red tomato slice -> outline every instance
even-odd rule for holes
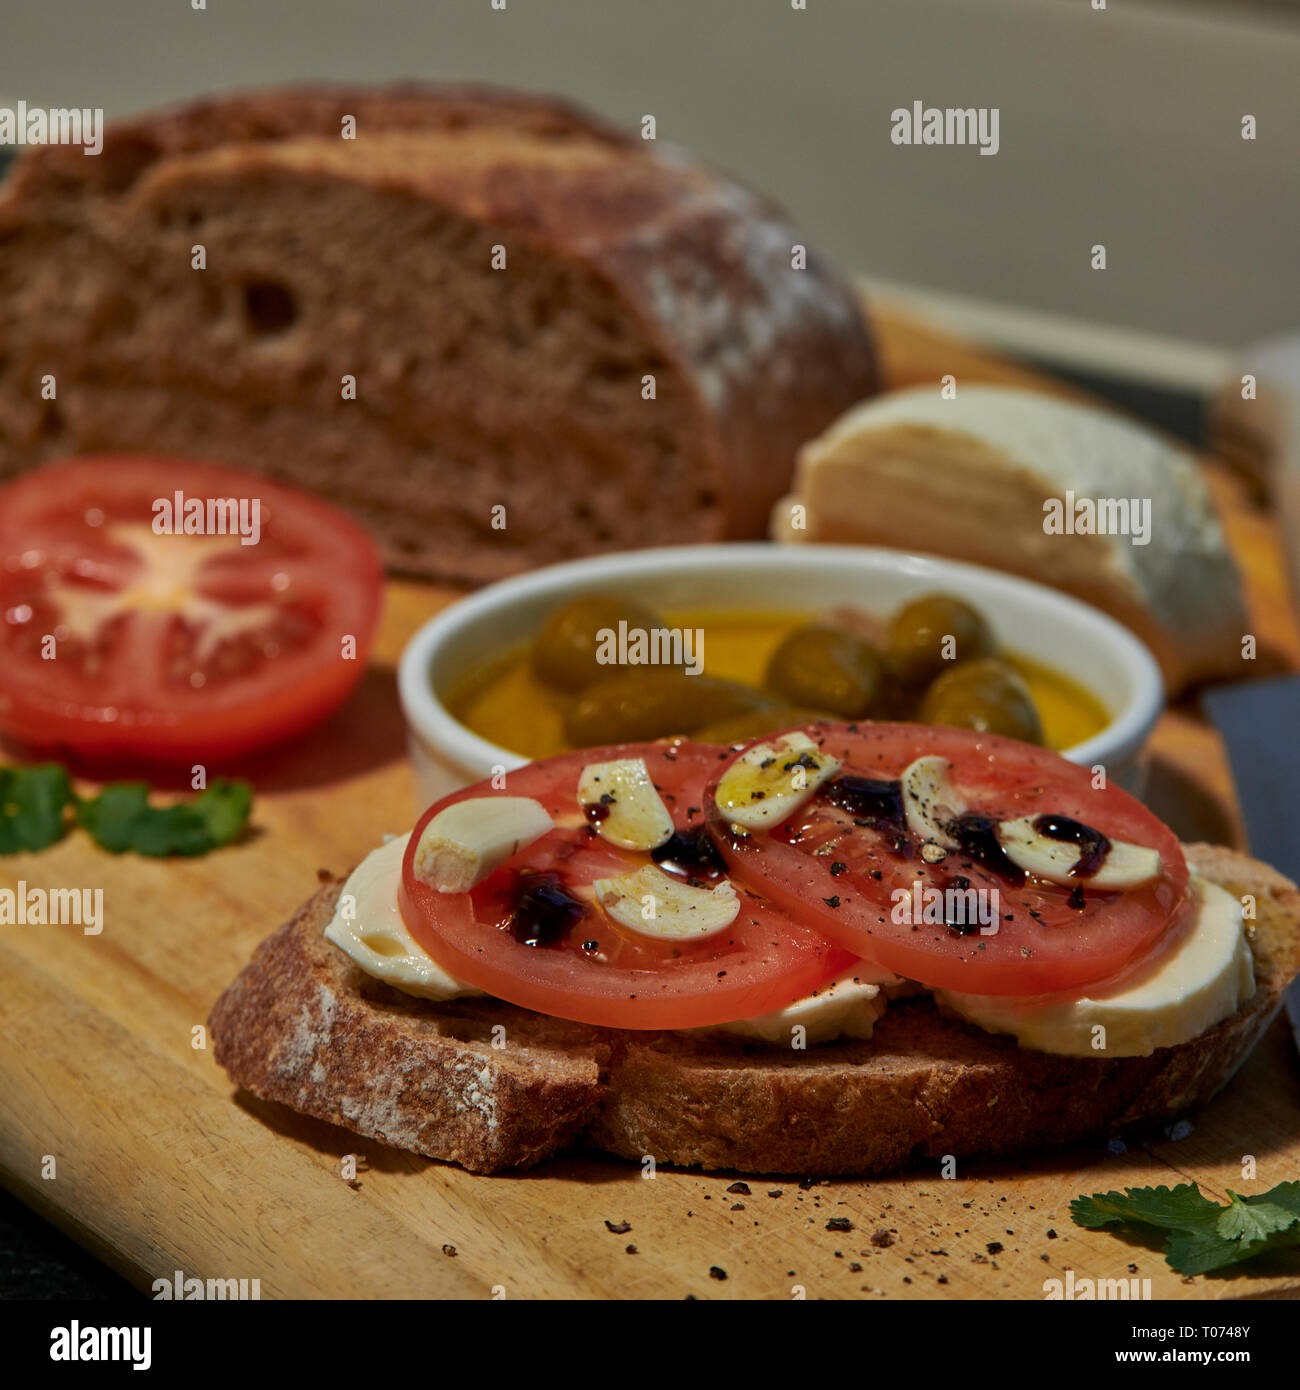
[[[226,758],[278,742],[316,723],[343,702],[365,669],[382,602],[382,570],[376,548],[364,530],[340,511],[310,496],[234,470],[173,458],[96,456],[62,462],[28,473],[0,491],[0,730],[38,748],[96,756],[131,755],[164,761]],[[243,544],[237,512],[211,516],[228,534],[167,534],[163,524],[185,527],[187,503],[202,507],[202,526],[210,529],[208,503],[226,499],[244,503],[243,528],[257,542]]]
[[[1123,972],[1148,954],[1179,917],[1188,899],[1188,867],[1174,833],[1131,796],[1117,787],[1093,788],[1092,773],[1046,750],[974,731],[902,724],[809,724],[804,731],[841,762],[845,773],[883,780],[896,778],[914,759],[931,753],[949,760],[952,780],[973,810],[1003,819],[1053,812],[1081,821],[1111,838],[1157,849],[1163,872],[1151,885],[1122,892],[1084,889],[1082,908],[1071,904],[1071,889],[1031,877],[1018,886],[957,850],[938,866],[921,861],[915,839],[834,804],[824,788],[773,832],[737,836],[717,811],[712,784],[708,796],[710,830],[735,875],[857,955],[926,986],[976,994],[1022,996],[1070,993]],[[942,920],[913,926],[925,890],[967,886],[985,893],[984,903],[998,908],[995,934],[953,930]]]
[[[720,748],[681,741],[586,750],[540,761],[506,775],[503,790],[483,783],[464,789],[431,806],[414,828],[404,862],[400,901],[404,919],[414,938],[448,971],[499,998],[553,1016],[622,1029],[657,1029],[708,1026],[760,1015],[801,998],[850,965],[853,958],[804,925],[800,912],[788,915],[737,883],[741,912],[726,930],[695,942],[663,942],[617,925],[593,900],[589,886],[598,878],[629,873],[651,862],[651,856],[610,846],[586,820],[575,793],[584,766],[617,758],[644,758],[678,831],[698,829],[706,854],[713,850],[702,823],[705,783],[727,753]],[[442,809],[464,799],[502,794],[539,800],[558,827],[517,854],[468,894],[443,894],[417,881],[412,873],[415,848],[425,824]],[[514,913],[522,890],[555,884],[581,901],[582,911],[550,945],[524,944]],[[714,871],[696,869],[695,878],[706,885],[722,880],[721,862]]]

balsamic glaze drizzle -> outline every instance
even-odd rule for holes
[[[1009,859],[996,836],[998,822],[993,817],[970,811],[953,821],[950,828],[960,847],[961,852],[990,871],[1000,876],[1014,886],[1022,886],[1025,880],[1025,873]]]
[[[1082,879],[1094,876],[1103,865],[1112,845],[1106,836],[1094,828],[1071,818],[1055,814],[1042,814],[1035,818],[1033,825],[1038,834],[1057,841],[1077,844],[1080,849],[1079,857],[1070,871],[1070,877]]]
[[[820,794],[832,804],[838,806],[860,821],[865,821],[876,827],[901,829],[906,825],[900,781],[896,780],[874,779],[847,773],[823,785]]]
[[[513,902],[507,925],[514,938],[522,944],[535,947],[548,947],[560,945],[577,922],[585,916],[586,909],[582,902],[567,891],[558,873],[519,871],[511,890]]]
[[[857,825],[905,833],[906,821],[900,781],[845,774],[825,784],[820,791],[821,797],[853,816]],[[997,819],[977,812],[967,812],[950,823],[949,829],[965,856],[1015,886],[1023,886],[1027,874],[1008,857],[997,838]],[[1105,835],[1094,828],[1066,816],[1047,813],[1034,818],[1034,831],[1047,838],[1079,845],[1080,854],[1069,875],[1080,880],[1094,876],[1104,863],[1112,845]],[[911,844],[904,833],[896,833],[891,845],[894,853],[910,858]],[[1083,909],[1081,888],[1076,887],[1071,896],[1071,906]],[[662,851],[654,852],[657,860]]]
[[[726,873],[725,862],[702,824],[690,829],[678,830],[662,845],[650,852],[654,861],[667,869],[691,876]]]

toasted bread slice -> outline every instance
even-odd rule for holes
[[[848,1041],[796,1051],[708,1034],[603,1029],[554,1019],[498,1001],[479,998],[433,1004],[408,997],[369,977],[323,936],[341,885],[325,886],[267,941],[215,1005],[210,1020],[217,1060],[240,1087],[386,1143],[489,1173],[533,1164],[582,1141],[619,1155],[682,1165],[813,1176],[884,1173],[923,1157],[996,1155],[1172,1117],[1205,1103],[1233,1076],[1275,1014],[1288,981],[1300,970],[1300,891],[1274,870],[1227,849],[1192,844],[1187,857],[1198,870],[1236,895],[1254,894],[1256,994],[1238,1013],[1190,1042],[1140,1058],[1070,1058],[1039,1053],[941,1016],[926,997],[892,1003],[870,1041]]]

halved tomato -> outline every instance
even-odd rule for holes
[[[1116,786],[1094,787],[1092,772],[1041,748],[974,731],[890,723],[810,724],[802,730],[843,765],[839,776],[770,833],[736,834],[717,810],[712,783],[708,797],[710,830],[732,872],[854,954],[923,985],[974,994],[1028,996],[1063,994],[1117,976],[1150,953],[1180,918],[1188,901],[1188,867],[1174,833],[1134,798]],[[972,810],[999,820],[1050,813],[1079,821],[1110,838],[1158,850],[1162,873],[1148,885],[1122,892],[1089,890],[1085,879],[1070,888],[1032,877],[1018,882],[962,851],[952,851],[941,864],[928,864],[900,824],[887,787],[859,786],[855,797],[851,777],[887,784],[918,758],[932,753],[949,761],[952,780]],[[916,905],[948,903],[949,889],[974,890],[997,916],[988,933],[917,914]]]
[[[315,724],[343,701],[365,669],[382,602],[382,570],[376,547],[362,528],[330,504],[247,473],[174,458],[94,456],[57,463],[26,474],[0,491],[0,730],[37,748],[96,756],[130,755],[164,761],[227,758],[278,742]]]
[[[707,887],[721,882],[726,872],[703,828],[704,789],[726,750],[682,741],[585,750],[544,760],[507,774],[497,789],[484,782],[457,792],[427,809],[409,839],[399,898],[404,919],[415,940],[451,973],[501,999],[556,1017],[626,1029],[686,1028],[719,1024],[766,1013],[807,995],[853,961],[806,925],[796,905],[784,912],[737,882],[741,912],[721,933],[692,941],[669,942],[632,931],[613,920],[594,900],[595,880],[629,874],[651,862],[651,855],[614,847],[601,838],[577,801],[578,780],[585,765],[620,758],[643,758],[679,833],[659,862],[663,871]],[[425,824],[443,809],[462,800],[500,795],[534,798],[548,810],[557,828],[515,855],[469,893],[441,894],[413,877],[414,854]]]

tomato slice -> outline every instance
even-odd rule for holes
[[[631,873],[651,862],[651,855],[616,848],[602,839],[577,802],[577,784],[584,766],[617,758],[643,758],[678,831],[695,831],[706,855],[713,857],[712,844],[703,828],[704,787],[727,750],[681,741],[592,749],[539,761],[504,776],[502,788],[484,782],[457,792],[430,807],[413,830],[404,860],[400,901],[404,919],[415,940],[451,973],[497,997],[552,1016],[622,1029],[660,1029],[708,1026],[760,1015],[804,997],[853,961],[806,925],[797,909],[785,913],[739,883],[740,913],[723,932],[692,942],[664,942],[618,925],[595,901],[590,887],[596,879]],[[556,828],[511,858],[469,893],[443,894],[414,879],[414,852],[425,824],[443,809],[464,799],[502,794],[539,800],[556,822]],[[553,944],[525,944],[516,913],[522,890],[557,886],[581,907]],[[722,865],[687,864],[683,860],[661,863],[661,867],[708,886],[723,879]]]
[[[1092,772],[1041,748],[973,731],[902,724],[808,724],[803,731],[843,764],[840,774],[894,780],[914,759],[931,753],[949,760],[952,781],[972,809],[1000,820],[1049,812],[1073,818],[1114,839],[1153,848],[1161,854],[1161,875],[1148,885],[1124,892],[1080,890],[1029,877],[1019,884],[957,850],[936,866],[922,861],[915,838],[867,810],[834,804],[848,798],[828,785],[771,832],[737,835],[720,814],[715,803],[716,777],[708,793],[710,830],[731,871],[856,955],[926,986],[974,994],[1024,996],[1066,994],[1119,975],[1151,952],[1188,904],[1188,867],[1173,833],[1134,798],[1113,785],[1095,789]],[[997,925],[993,932],[950,927],[939,894],[952,887],[976,889]]]
[[[316,723],[343,702],[365,669],[382,602],[382,569],[376,548],[365,531],[342,512],[312,497],[235,470],[173,458],[93,456],[57,463],[27,474],[0,491],[0,730],[37,748],[96,756],[132,755],[163,761],[229,757],[280,741]]]

